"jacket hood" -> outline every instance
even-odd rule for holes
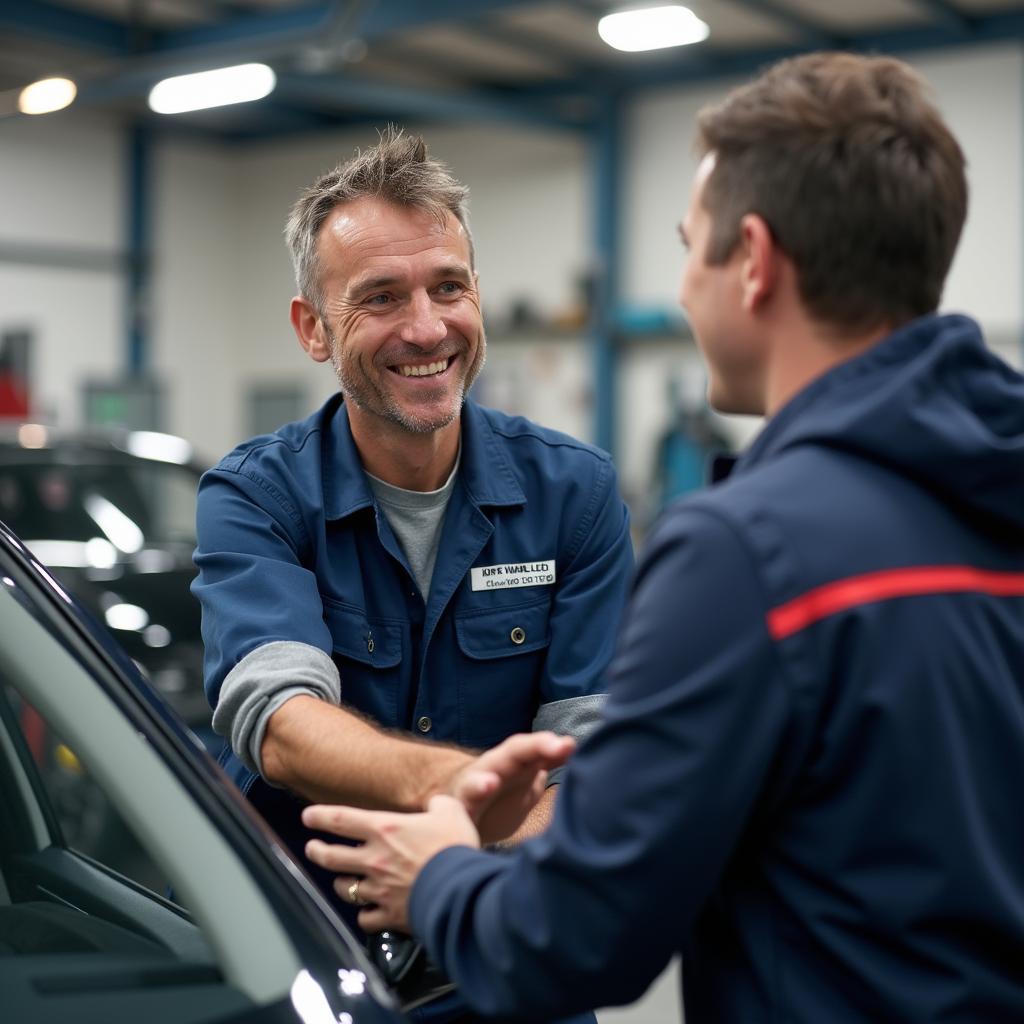
[[[914,479],[949,502],[1006,527],[1024,528],[1024,378],[986,347],[977,324],[967,317],[930,315],[911,322],[860,355],[833,368],[797,394],[768,424],[736,466],[738,473],[797,445],[821,445],[863,456]]]

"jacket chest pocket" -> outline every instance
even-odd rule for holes
[[[550,640],[550,597],[530,604],[462,613],[455,616],[455,630],[460,655],[457,682],[459,695],[460,741],[471,746],[490,746],[511,734],[530,730],[537,708],[540,678]]]
[[[369,617],[360,609],[324,600],[324,618],[332,637],[333,657],[340,674],[342,703],[368,715],[380,724],[390,728],[400,725],[399,700],[403,646],[403,627],[393,620]]]

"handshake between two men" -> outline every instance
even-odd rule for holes
[[[365,931],[409,930],[408,905],[412,888],[422,868],[441,850],[454,846],[478,847],[499,842],[514,834],[544,793],[548,772],[564,764],[576,748],[574,739],[549,732],[514,735],[469,763],[454,776],[447,792],[430,797],[426,810],[416,813],[373,811],[342,805],[311,805],[302,812],[304,826],[357,841],[357,847],[311,839],[304,850],[309,859],[324,869],[339,873],[333,885],[341,898],[362,908],[358,922]]]

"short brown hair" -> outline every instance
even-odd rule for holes
[[[713,220],[707,258],[712,264],[727,261],[739,240],[740,220],[750,212],[761,216],[796,267],[801,298],[813,317],[849,331],[896,325],[937,308],[966,214],[967,190],[963,152],[929,97],[925,82],[901,60],[840,53],[816,53],[785,60],[699,115],[699,151],[715,154],[715,165],[704,186],[703,201]]]
[[[473,248],[468,219],[468,188],[456,180],[445,165],[429,156],[425,141],[418,135],[408,135],[390,124],[382,134],[377,145],[357,152],[355,156],[319,177],[303,191],[291,210],[284,234],[291,253],[298,291],[322,312],[324,296],[321,289],[318,238],[320,229],[332,210],[340,204],[366,197],[379,198],[397,205],[421,210],[435,216],[442,224],[449,212],[455,216],[465,230],[472,264]]]

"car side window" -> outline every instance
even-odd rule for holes
[[[183,1021],[207,1019],[204,991],[223,1007],[225,1017],[251,1004],[242,994],[225,984],[219,965],[202,932],[181,910],[131,881],[102,860],[75,848],[63,835],[65,827],[87,847],[104,843],[111,822],[93,822],[91,806],[109,812],[110,802],[42,715],[9,685],[0,685],[0,962],[0,989],[6,992],[4,1020],[42,1022],[66,1018],[74,1006],[92,1002],[112,1020],[120,1018],[140,992],[165,989]],[[134,851],[120,850],[119,858],[134,857],[133,873],[144,876],[157,870],[133,836]],[[12,984],[28,977],[32,984]]]
[[[173,896],[165,877],[128,825],[117,811],[114,803],[78,757],[74,750],[35,707],[22,698],[12,687],[4,686],[0,698],[5,703],[7,727],[20,735],[20,745],[15,738],[12,746],[21,748],[34,765],[42,791],[41,798],[52,812],[58,826],[60,838],[66,847],[157,893],[169,898]]]
[[[50,632],[47,618],[14,577],[0,573],[0,986],[3,1024],[49,1024],[72,1019],[88,1022],[146,1019],[149,1024],[194,1024],[239,1018],[251,1008],[286,1003],[301,966],[286,927],[232,846],[132,718],[98,682],[103,667],[67,635]],[[101,845],[110,837],[82,809],[94,794],[116,810],[136,839],[135,864],[112,857]],[[181,894],[183,906],[161,895],[166,877]]]

